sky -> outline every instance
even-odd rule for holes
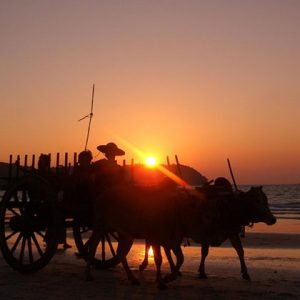
[[[140,157],[129,147],[128,143],[149,154],[156,155],[161,162],[165,164],[167,154],[173,164],[176,153],[181,164],[192,166],[210,179],[220,176],[230,177],[226,159],[229,158],[238,184],[300,183],[300,1],[294,0],[227,0],[211,1],[191,0],[137,0],[115,1],[88,0],[84,1],[70,0],[0,0],[0,119],[2,123],[0,130],[0,161],[8,161],[9,154],[16,155],[65,152],[79,152],[84,149],[89,119],[78,122],[80,118],[88,114],[90,109],[93,83],[95,85],[94,110],[88,147],[93,153],[95,160],[103,157],[96,149],[97,145],[115,142],[126,151],[125,159],[139,161]]]

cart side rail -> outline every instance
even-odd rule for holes
[[[38,161],[39,155],[32,154],[32,155],[25,154],[25,155],[15,155],[10,154],[8,162],[1,162],[0,179],[0,191],[4,191],[8,189],[12,182],[28,173],[33,173],[37,172],[38,166]],[[56,153],[55,160],[52,159],[52,155],[50,153],[50,157],[51,163],[50,168],[51,172],[55,172],[57,174],[69,174],[73,167],[77,165],[77,152],[73,152],[73,157],[69,160],[69,153],[65,152],[63,156],[61,153]],[[63,157],[63,159],[60,158]]]

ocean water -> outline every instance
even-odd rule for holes
[[[300,219],[300,184],[285,184],[283,185],[264,185],[263,190],[267,196],[269,201],[270,208],[272,212],[277,218],[292,219]],[[243,191],[247,191],[251,186],[242,185],[238,187]]]
[[[285,184],[283,185],[264,185],[263,190],[266,194],[268,198],[271,211],[277,218],[290,219],[296,219],[300,220],[300,184],[295,185],[289,184]],[[244,191],[250,190],[251,186],[249,185],[241,185],[237,187]],[[0,202],[4,192],[5,191],[0,191]]]

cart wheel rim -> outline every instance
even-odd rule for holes
[[[57,248],[56,233],[56,226],[54,222],[54,193],[47,182],[43,179],[37,176],[27,176],[20,179],[7,190],[2,199],[0,207],[0,246],[4,258],[9,265],[20,272],[34,272],[45,266],[50,260],[54,254]]]

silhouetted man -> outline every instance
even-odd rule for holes
[[[91,163],[93,156],[92,157],[92,152],[88,150],[83,150],[85,151],[80,152],[78,158],[78,163],[75,169],[74,168],[74,173],[75,177],[81,181],[86,182],[91,178],[92,168],[92,163]]]
[[[100,191],[106,188],[122,183],[124,180],[124,169],[118,165],[115,159],[116,156],[122,156],[126,153],[121,149],[114,143],[111,142],[105,145],[100,145],[96,148],[105,155],[105,159],[98,160],[93,164],[93,168],[95,173],[95,182],[97,187]]]

